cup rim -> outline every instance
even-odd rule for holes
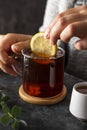
[[[76,93],[81,94],[87,96],[87,93],[83,93],[77,90],[79,88],[83,86],[86,87],[87,86],[87,82],[79,82],[75,84],[73,88]]]
[[[31,53],[31,49],[22,49],[21,51],[22,55],[28,58],[38,59],[43,60],[49,60],[56,59],[56,57],[55,56],[49,57],[43,57],[30,55],[29,54],[27,55],[28,54],[24,51],[28,51],[29,52],[30,51]],[[59,47],[57,48],[62,51],[62,54],[58,56],[58,58],[63,57],[65,54],[65,50],[63,48]]]

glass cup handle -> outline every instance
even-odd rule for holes
[[[16,64],[12,64],[12,67],[15,72],[19,75],[22,76],[22,55],[14,55],[16,54],[12,55],[12,57],[16,60],[17,60],[18,63]]]

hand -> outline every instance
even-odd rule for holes
[[[31,36],[30,35],[18,34],[12,34],[8,33],[10,34],[2,35],[0,37],[0,67],[3,71],[12,75],[17,75],[17,73],[13,70],[12,65],[13,64],[17,64],[17,61],[10,55],[14,53],[16,54],[20,54],[22,49],[29,48],[29,44],[31,39]]]
[[[75,47],[78,49],[87,49],[87,5],[83,6],[79,6],[74,8],[72,8],[62,13],[58,14],[52,22],[47,29],[45,33],[45,38],[50,38],[52,44],[56,44],[57,40],[60,39],[66,43],[69,42],[70,38],[73,38],[71,37],[76,36],[80,38],[80,40],[76,42]]]

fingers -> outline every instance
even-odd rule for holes
[[[25,49],[30,47],[30,41],[32,39],[30,39],[28,40],[27,40],[23,42],[19,42],[12,45],[11,48],[14,53],[20,53],[22,49]]]
[[[10,66],[7,65],[9,64],[4,64],[4,63],[0,61],[0,68],[1,68],[3,72],[10,74],[14,76],[17,76],[17,74],[13,69],[10,64]]]
[[[77,22],[70,24],[64,29],[60,35],[60,39],[65,42],[67,43],[70,39],[71,38],[74,36],[76,36],[80,38],[86,37],[87,35],[87,28],[86,30],[87,26],[87,21],[83,22]]]
[[[45,35],[46,38],[50,38],[52,44],[56,44],[57,39],[60,38],[60,33],[71,23],[75,22],[75,21],[78,21],[79,17],[78,15],[72,14],[72,15],[64,16],[64,17],[59,17],[60,18],[56,17],[58,20],[53,21],[53,23],[48,27],[47,31],[45,32],[46,34]],[[81,17],[80,18],[81,18]],[[50,35],[50,36],[49,35]],[[49,36],[49,37],[48,36]]]
[[[77,13],[78,9],[79,8],[75,8],[73,11],[73,8],[70,9],[57,15],[56,16],[49,26],[48,27],[45,33],[44,37],[46,38],[50,38],[50,33],[53,27],[55,26],[56,29],[56,26],[57,28],[56,23],[58,24],[59,23],[59,27],[61,28],[61,26],[60,26],[61,24],[63,28],[64,23],[63,21],[67,21],[63,19],[65,18],[63,17],[67,17],[69,14],[69,16],[73,14]],[[58,20],[58,23],[57,22]],[[55,29],[54,28],[54,30],[55,30]],[[62,23],[63,23],[63,24],[62,24]]]
[[[14,63],[15,65],[16,61],[11,55],[8,55],[8,53],[2,50],[0,50],[0,59],[4,64],[8,64],[9,65],[13,63]]]
[[[1,39],[0,44],[0,65],[1,69],[5,72],[13,75],[17,75],[15,71],[13,70],[12,65],[13,63],[14,65],[18,63],[17,62],[13,56],[14,53],[20,53],[21,51],[21,49],[25,48],[29,48],[29,45],[31,37],[30,35],[18,34],[6,34],[5,36],[1,36],[0,39],[1,37],[0,41]]]
[[[12,65],[13,64],[17,64],[17,62],[12,56],[8,56],[8,54],[4,51],[0,51],[0,69],[1,69],[6,73],[8,73],[15,76],[18,74],[13,70]]]
[[[62,16],[73,14],[80,12],[85,12],[83,11],[87,10],[87,5],[80,5],[82,6],[77,6],[73,8],[71,8],[63,12],[62,11]]]
[[[29,49],[29,44],[31,37],[30,35],[16,34],[7,34],[7,36],[6,34],[0,44],[0,60],[5,64],[10,64],[14,63],[15,65],[16,62],[14,58],[12,57],[12,53],[11,55],[12,52],[18,53],[22,50],[20,49],[27,48],[28,47]],[[10,51],[11,53],[9,53]]]
[[[50,34],[51,30],[56,23],[59,16],[60,15],[57,15],[48,27],[46,31],[45,32],[44,37],[49,39],[50,38]]]
[[[1,36],[1,39],[3,38],[3,40],[2,39],[0,44],[0,48],[2,48],[4,46],[4,48],[5,50],[9,49],[11,45],[21,41],[25,41],[25,40],[28,40],[31,36],[30,35],[24,35],[24,34],[14,34],[14,33],[11,33],[11,34],[9,33],[4,36],[3,37]],[[6,45],[4,46],[4,45]],[[6,46],[6,47],[5,46]]]
[[[50,33],[50,39],[52,44],[56,44],[58,38],[59,38],[63,41],[67,43],[68,41],[69,43],[70,38],[74,37],[72,36],[77,36],[81,38],[87,35],[87,28],[86,30],[87,26],[87,21],[84,20],[85,18],[85,16],[82,16],[81,18],[81,16],[78,18],[76,15],[74,16],[75,20],[71,18],[69,19],[69,17],[66,19],[62,19],[62,21],[61,22],[57,22],[52,29]],[[79,20],[79,18],[81,19],[82,18],[84,21]],[[70,16],[71,17],[72,17],[72,15]],[[79,22],[80,21],[82,22]]]
[[[75,48],[79,50],[82,50],[87,49],[87,38],[82,38],[84,39],[78,40],[75,44]]]
[[[17,34],[13,35],[15,34],[10,34],[11,36],[9,37],[14,37],[11,39],[15,39],[16,42],[15,43],[17,42],[24,41],[31,39],[32,36],[30,35],[21,34]]]
[[[78,6],[80,7],[73,8],[66,11],[56,16],[56,17],[53,21],[49,26],[46,31],[44,36],[46,37],[44,38],[50,38],[52,44],[56,44],[57,40],[60,38],[62,38],[61,40],[63,40],[65,42],[69,41],[70,38],[76,34],[77,37],[77,33],[74,34],[73,32],[75,31],[76,32],[78,31],[76,30],[77,31],[73,30],[77,28],[74,28],[77,26],[78,28],[78,24],[75,23],[81,21],[83,23],[87,18],[87,14],[86,12],[87,6]],[[70,34],[68,33],[67,35],[67,29],[68,31],[69,32],[70,32]],[[64,36],[64,34],[66,38],[63,38]],[[81,33],[81,28],[80,31]],[[69,34],[69,37],[68,35]]]

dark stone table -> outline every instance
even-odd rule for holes
[[[69,106],[72,89],[73,85],[78,82],[82,80],[72,76],[66,73],[64,75],[64,80],[65,84],[67,87],[68,92],[66,98],[61,102],[57,104],[48,106],[43,106],[31,104],[29,104],[20,99],[18,92],[19,88],[22,83],[22,77],[14,77],[4,73],[1,70],[0,73],[0,89],[3,89],[4,93],[6,93],[10,98],[10,105],[20,105],[22,108],[21,119],[25,120],[28,124],[28,126],[27,128],[23,128],[23,130],[87,130],[87,123],[76,119],[77,118],[73,117],[69,111]],[[11,130],[9,126],[2,126],[0,123],[0,130]],[[1,108],[0,107],[0,117],[2,114]],[[22,128],[19,129],[22,130]]]

